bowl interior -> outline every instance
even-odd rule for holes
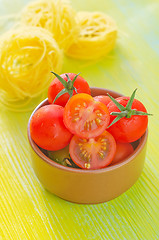
[[[63,169],[67,171],[76,172],[86,173],[87,172],[91,173],[92,172],[99,172],[108,171],[114,168],[118,168],[123,165],[127,163],[133,159],[141,150],[145,144],[147,139],[148,131],[147,129],[145,133],[139,140],[135,141],[137,142],[132,143],[134,150],[134,152],[125,159],[124,160],[113,165],[110,165],[105,168],[102,169],[90,170],[89,171],[84,169],[73,168],[65,166],[62,165],[54,161],[48,157],[47,158],[46,151],[40,148],[32,139],[30,133],[30,122],[32,117],[37,110],[43,106],[47,105],[49,104],[48,99],[45,99],[37,106],[31,115],[28,124],[28,130],[27,128],[28,137],[30,144],[35,153],[42,159],[49,164],[57,168]],[[115,98],[123,95],[111,90],[100,88],[92,87],[91,90],[91,94],[93,97],[99,95],[107,95],[108,92],[112,97],[114,97]]]

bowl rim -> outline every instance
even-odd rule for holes
[[[46,103],[48,102],[48,98],[46,98],[34,109],[30,117],[28,122],[27,131],[28,139],[33,151],[45,162],[50,165],[58,169],[63,170],[69,172],[71,172],[83,174],[98,174],[100,173],[112,171],[121,167],[124,165],[126,165],[132,161],[140,152],[143,148],[147,141],[148,135],[148,127],[146,130],[142,137],[141,136],[140,141],[138,145],[131,155],[130,155],[122,161],[113,165],[110,165],[104,168],[91,170],[75,168],[64,166],[58,163],[57,163],[48,157],[42,152],[38,146],[33,140],[31,137],[30,130],[30,122],[35,112]],[[121,96],[123,95],[119,93],[109,89],[95,87],[91,87],[91,90],[96,90],[94,89],[109,91],[109,93],[110,93],[116,94]]]

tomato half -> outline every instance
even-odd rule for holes
[[[111,100],[109,96],[103,95],[98,95],[100,96],[95,96],[94,99],[96,101],[102,102],[103,103],[107,106],[109,102],[110,104]]]
[[[116,150],[116,143],[113,137],[109,132],[105,131],[102,134],[95,138],[85,139],[77,137],[79,136],[74,135],[71,140],[69,147],[69,149],[70,155],[75,164],[84,169],[96,169],[103,168],[109,165],[112,161],[114,157]]]
[[[107,107],[102,103],[100,102],[94,101],[93,97],[87,94],[81,93],[80,94],[74,95],[67,103],[64,109],[64,122],[65,126],[69,129],[69,131],[76,135],[80,137],[87,138],[95,137],[99,135],[105,130],[109,123],[110,117]]]
[[[49,103],[53,103],[54,100],[57,95],[60,91],[64,89],[64,87],[62,83],[61,83],[57,77],[51,82],[51,83],[48,89],[48,99]],[[76,88],[78,94],[79,93],[86,93],[90,95],[91,93],[90,88],[86,80],[80,76],[78,76],[75,81],[73,86]],[[64,107],[67,102],[69,98],[70,97],[68,93],[64,93],[63,95],[58,98],[55,102],[55,104],[60,105]],[[76,77],[76,74],[72,73],[67,73],[60,75],[67,83],[68,81],[67,75],[68,75],[71,81]],[[73,95],[77,94],[76,93],[75,89],[74,91],[73,89]]]
[[[30,133],[32,138],[37,145],[42,148],[48,150],[54,151],[59,150],[63,148],[68,145],[71,139],[72,135],[65,126],[63,122],[63,115],[64,109],[62,106],[56,105],[52,104],[54,105],[47,105],[40,108],[36,111],[31,120],[30,125]]]
[[[121,142],[133,142],[140,138],[145,132],[148,124],[148,116],[144,115],[133,115],[129,118],[125,117],[122,118],[107,129],[114,137],[116,141]],[[142,103],[139,100],[135,99],[134,98],[131,109],[133,110],[145,112],[147,113],[146,109]],[[116,105],[112,102],[110,102],[107,107],[110,113],[110,114],[113,112],[120,112],[120,111]],[[118,102],[125,107],[126,107],[127,104],[130,98],[131,97],[120,97],[115,99]],[[110,123],[111,125],[112,121],[117,117],[112,115],[110,117]]]
[[[126,158],[132,153],[133,153],[134,150],[131,144],[129,143],[123,143],[117,142],[116,145],[116,151],[115,156],[112,162],[111,161],[111,165],[112,165],[119,162],[124,160]]]

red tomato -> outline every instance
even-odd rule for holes
[[[102,134],[97,137],[88,139],[79,138],[78,136],[74,135],[71,140],[69,147],[69,149],[70,155],[75,164],[84,169],[96,169],[103,168],[109,165],[113,159],[116,151],[116,143],[113,137],[109,132],[105,131]]]
[[[98,95],[100,96],[95,96],[94,99],[96,101],[102,102],[103,103],[107,106],[110,101],[111,103],[111,98],[110,100],[109,96],[103,95]]]
[[[144,115],[133,115],[130,117],[124,117],[122,118],[107,129],[114,137],[116,141],[121,142],[133,142],[140,138],[145,132],[148,124],[148,116]],[[142,103],[136,99],[134,99],[132,105],[131,110],[133,110],[145,112],[147,113],[146,109]],[[127,104],[130,98],[131,97],[118,97],[120,98],[116,98],[116,101],[125,107],[126,107]],[[108,109],[111,115],[112,111],[113,112],[120,112],[120,111],[113,101],[108,104]],[[112,122],[116,117],[117,116],[110,116],[110,125]]]
[[[61,83],[57,77],[51,82],[51,83],[48,89],[48,99],[49,103],[53,103],[54,100],[56,96],[60,91],[64,89],[64,87],[62,83]],[[86,80],[80,76],[78,76],[75,81],[73,86],[76,88],[78,94],[79,93],[84,93],[91,94],[90,88]],[[60,105],[64,107],[67,102],[69,98],[70,97],[68,93],[64,93],[63,95],[58,98],[55,102],[55,104]],[[67,78],[66,74],[68,75],[71,81],[75,78],[76,74],[72,73],[68,73],[60,75],[66,82],[68,82],[68,78]],[[72,90],[74,96],[76,93],[76,91],[74,90]],[[68,88],[70,87],[69,85]]]
[[[63,115],[64,109],[62,106],[56,105],[52,104],[54,105],[47,105],[42,107],[36,111],[31,120],[30,125],[30,131],[32,139],[33,139],[38,146],[44,149],[54,151],[59,150],[63,148],[68,145],[71,139],[72,135],[65,126],[63,122]]]
[[[93,97],[89,95],[84,93],[80,93],[80,94],[75,95],[69,99],[64,109],[64,123],[67,128],[74,134],[80,137],[87,138],[95,137],[99,135],[105,130],[109,123],[110,117],[107,107],[102,103],[100,102],[94,101]]]
[[[121,161],[128,157],[134,150],[131,144],[129,143],[121,143],[117,142],[116,145],[116,151],[115,156],[112,162],[111,161],[111,165],[112,165]]]

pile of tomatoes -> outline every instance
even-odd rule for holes
[[[135,92],[133,97],[121,97],[114,99],[110,96],[103,95],[92,98],[90,88],[86,80],[79,75],[72,73],[62,74],[60,76],[54,73],[56,77],[49,86],[48,91],[48,98],[49,104],[38,109],[33,116],[30,123],[30,130],[31,136],[34,141],[39,147],[48,151],[48,155],[56,159],[55,155],[62,156],[62,158],[70,158],[76,166],[85,169],[97,169],[106,167],[122,160],[134,151],[131,143],[137,140],[143,135],[146,130],[148,122],[147,112],[144,106],[141,102],[134,98]]]

